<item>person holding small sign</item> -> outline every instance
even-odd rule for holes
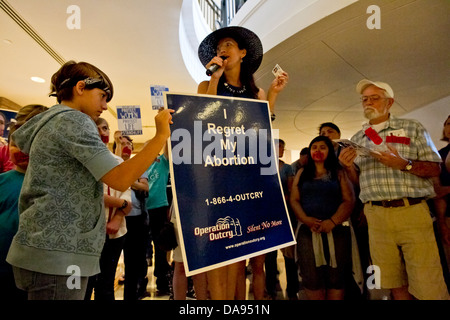
[[[100,272],[99,262],[105,239],[106,230],[103,203],[103,182],[118,191],[124,191],[130,187],[152,163],[170,135],[170,128],[173,110],[168,109],[160,112],[155,116],[156,133],[145,148],[131,159],[120,164],[102,141],[94,121],[107,109],[107,103],[113,98],[113,86],[108,76],[98,68],[86,62],[68,61],[51,77],[51,94],[57,97],[57,104],[47,111],[35,116],[14,132],[13,138],[19,148],[30,155],[30,162],[26,172],[19,200],[19,226],[8,253],[7,260],[13,267],[16,285],[27,292],[29,299],[40,300],[83,300],[89,277]]]
[[[199,84],[197,93],[202,94],[228,96],[264,100],[268,100],[271,114],[274,121],[275,102],[278,95],[287,85],[289,76],[286,72],[281,72],[272,82],[267,94],[255,84],[253,75],[260,65],[263,57],[263,50],[261,42],[257,35],[248,29],[241,27],[227,27],[217,30],[208,35],[199,46],[198,53],[201,62],[208,70],[212,70],[210,81],[204,81]],[[245,299],[245,294],[242,289],[236,290],[238,275],[245,277],[245,261],[243,261],[209,271],[207,275],[211,299]],[[254,299],[259,300],[264,299],[265,284],[264,263],[265,255],[251,258],[253,278]],[[245,285],[245,281],[240,281],[241,284]]]

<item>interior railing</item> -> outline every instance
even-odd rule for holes
[[[207,23],[212,31],[229,25],[237,12],[247,0],[221,0],[220,5],[216,4],[219,2],[212,0],[198,0],[200,8]]]

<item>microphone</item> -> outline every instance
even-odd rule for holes
[[[217,64],[212,64],[206,71],[206,75],[210,76],[220,68],[221,67]],[[228,58],[225,56],[221,56],[219,57],[223,59],[221,60],[224,60]]]

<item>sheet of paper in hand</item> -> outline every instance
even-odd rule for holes
[[[278,77],[278,76],[283,74],[284,71],[283,70],[277,63],[274,68],[272,70],[273,75],[276,77]]]
[[[360,145],[350,140],[346,139],[334,139],[333,141],[337,143],[344,148],[347,147],[353,147],[356,151],[358,156],[372,156],[381,155],[378,151],[370,149],[366,147]]]

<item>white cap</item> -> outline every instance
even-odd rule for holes
[[[356,87],[356,91],[360,94],[370,85],[373,85],[379,88],[385,90],[388,95],[388,97],[393,98],[394,98],[394,93],[392,89],[387,83],[381,82],[372,81],[367,79],[363,79],[358,83]]]

